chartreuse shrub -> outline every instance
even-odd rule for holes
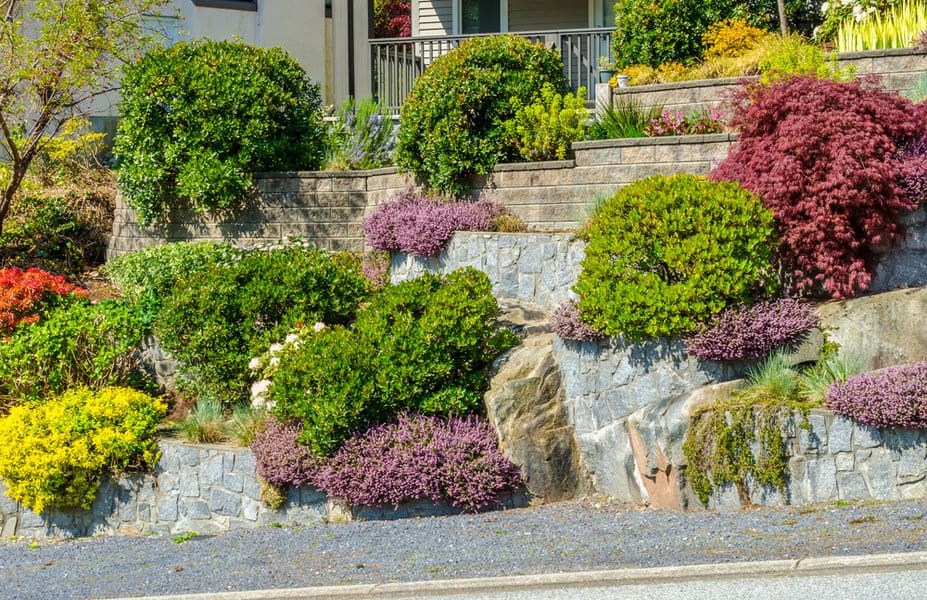
[[[487,276],[469,267],[444,276],[429,275],[387,287],[370,299],[370,304],[358,313],[353,329],[337,326],[306,332],[280,356],[267,394],[275,415],[284,420],[298,419],[304,424],[300,439],[318,457],[334,451],[351,433],[369,424],[383,422],[402,410],[436,414],[463,414],[477,408],[488,385],[487,368],[498,353],[514,344],[511,334],[499,330],[493,319],[498,309]]]
[[[294,59],[278,48],[269,49],[253,47],[239,42],[202,41],[177,43],[169,48],[151,51],[138,62],[127,67],[122,84],[121,119],[114,150],[119,163],[118,184],[129,205],[135,208],[142,224],[162,216],[175,207],[189,207],[198,211],[236,207],[251,187],[251,172],[314,169],[320,167],[325,148],[325,131],[321,116],[321,98],[319,89]]]
[[[855,73],[855,67],[840,68],[836,54],[828,55],[819,47],[810,43],[802,36],[794,34],[771,36],[763,40],[760,45],[761,54],[758,61],[758,69],[762,84],[799,75],[808,75],[840,81],[851,80]]]
[[[142,380],[136,372],[137,360],[135,353],[146,331],[145,326],[130,307],[118,300],[105,300],[97,304],[90,304],[85,301],[68,303],[52,309],[37,323],[20,327],[13,331],[9,338],[0,342],[0,389],[2,393],[15,399],[38,399],[79,386],[99,389],[105,386],[142,385]]]
[[[38,322],[42,313],[58,304],[86,296],[86,291],[66,281],[64,277],[33,268],[25,270],[15,267],[0,269],[0,334],[8,334],[21,324],[28,324]]]
[[[529,161],[552,160],[562,160],[572,156],[572,143],[583,139],[585,132],[585,124],[589,116],[585,106],[586,88],[580,86],[575,95],[568,93],[563,94],[556,92],[551,84],[546,84],[542,87],[540,98],[526,105],[521,98],[513,97],[511,103],[515,113],[513,118],[506,123],[506,128],[522,158]]]
[[[559,52],[515,35],[503,35],[466,40],[459,47],[436,59],[417,80],[403,106],[396,150],[396,164],[436,190],[458,193],[466,191],[469,174],[485,174],[497,163],[518,157],[518,151],[511,146],[504,124],[516,114],[510,100],[515,97],[523,104],[530,104],[539,96],[544,84],[551,84],[555,93],[565,93],[567,85]]]
[[[899,151],[924,136],[927,126],[927,108],[885,91],[866,81],[840,82],[801,75],[767,85],[760,84],[744,91],[746,102],[738,105],[731,123],[741,129],[737,145],[711,173],[710,179],[736,181],[762,198],[764,203],[775,215],[780,238],[780,255],[796,289],[847,298],[868,288],[873,272],[873,245],[894,241],[900,234],[899,217],[916,206],[898,183],[906,171]]]
[[[289,246],[281,249],[251,251],[235,263],[217,265],[200,272],[195,272],[176,281],[174,292],[165,299],[154,323],[154,329],[166,350],[183,363],[186,377],[181,384],[200,397],[211,397],[229,405],[248,398],[249,378],[249,360],[295,327],[320,321],[328,323],[346,323],[352,318],[358,304],[368,294],[368,284],[360,272],[360,262],[356,257],[297,246]]]
[[[136,305],[139,313],[149,324],[160,310],[164,300],[175,291],[178,279],[207,271],[217,266],[231,264],[239,259],[243,253],[226,242],[201,241],[163,244],[120,255],[111,259],[103,268],[103,272],[120,291],[126,301]]]
[[[747,302],[759,292],[770,292],[776,285],[771,275],[770,261],[774,244],[772,215],[755,196],[736,185],[718,184],[693,175],[677,175],[672,177],[658,176],[638,181],[624,188],[604,204],[584,230],[588,240],[582,271],[574,288],[580,297],[579,306],[584,320],[595,329],[612,336],[623,335],[630,339],[689,333],[701,322],[731,303]]]
[[[122,387],[108,387],[98,391],[76,388],[42,402],[13,407],[8,414],[0,419],[0,475],[8,487],[7,495],[40,513],[50,508],[90,508],[103,475],[155,464],[158,454],[154,433],[167,408],[162,402],[141,392]]]

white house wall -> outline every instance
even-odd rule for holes
[[[452,35],[454,31],[454,4],[452,0],[417,0],[417,10],[414,14],[413,31],[413,35],[420,36],[433,36]]]

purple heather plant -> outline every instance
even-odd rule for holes
[[[593,342],[605,339],[605,335],[582,321],[580,310],[576,301],[571,300],[557,308],[552,315],[550,321],[551,330],[562,339],[583,342]]]
[[[505,212],[504,206],[484,197],[475,202],[464,201],[442,196],[420,195],[413,189],[407,189],[378,207],[374,213],[364,220],[363,225],[367,244],[375,249],[396,252],[405,252],[426,258],[437,255],[446,245],[456,231],[489,231],[494,229],[494,219]]]
[[[373,251],[365,254],[363,260],[361,267],[361,272],[368,280],[375,289],[380,290],[390,283],[390,257],[388,252],[380,251]]]
[[[318,461],[312,454],[309,449],[298,442],[298,438],[303,429],[300,421],[282,422],[271,416],[267,421],[263,430],[256,434],[250,448],[255,457],[258,474],[267,482],[280,487],[288,485],[300,486],[313,483],[318,470]]]
[[[901,170],[899,182],[900,186],[909,199],[914,202],[923,203],[927,200],[927,134],[902,148],[898,155],[901,160]]]
[[[862,424],[878,428],[927,428],[927,363],[917,363],[888,367],[880,370],[851,376],[843,383],[833,383],[826,393],[826,406],[835,413],[854,419]]]
[[[797,342],[810,330],[820,324],[813,305],[793,298],[784,298],[776,300],[757,303],[751,307],[730,307],[717,314],[686,340],[687,351],[700,359],[707,360],[732,360],[762,358],[781,346]]]
[[[317,484],[320,489],[352,505],[381,506],[390,505],[397,507],[402,502],[420,499],[429,499],[435,502],[444,501],[468,511],[476,511],[488,507],[501,505],[501,495],[515,490],[521,483],[519,470],[498,450],[495,431],[490,424],[474,416],[442,418],[412,414],[401,414],[396,422],[375,427],[346,441],[337,453],[327,460],[318,477]]]

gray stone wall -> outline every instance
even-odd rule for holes
[[[728,93],[739,86],[742,81],[756,78],[727,78],[678,82],[616,88],[611,91],[613,104],[618,98],[632,98],[646,107],[661,105],[670,110],[679,110],[685,113],[722,102]],[[873,74],[879,75],[885,87],[890,90],[903,92],[913,89],[918,78],[927,73],[927,55],[910,49],[892,49],[839,54],[839,63],[842,67],[854,66],[858,76]]]
[[[142,228],[137,222],[136,213],[121,201],[117,201],[113,231],[107,250],[107,257],[166,242],[206,240],[227,240],[243,246],[266,244],[296,235],[321,247],[333,250],[363,248],[362,220],[391,195],[411,184],[411,180],[391,168],[372,171],[346,172],[260,174],[256,176],[256,194],[248,209],[216,215],[205,215],[183,210],[173,211],[165,221]],[[472,179],[474,199],[484,194],[503,203],[532,229],[545,231],[573,229],[585,219],[585,211],[599,195],[607,196],[634,180],[656,174],[694,173],[707,174],[711,166],[726,156],[732,141],[731,135],[721,135],[587,142],[574,144],[576,160],[498,165],[490,175]]]

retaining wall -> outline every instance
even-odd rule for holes
[[[685,113],[718,103],[724,100],[727,94],[746,80],[755,80],[755,77],[698,80],[617,88],[610,90],[613,104],[618,98],[631,98],[645,107],[661,105],[670,110],[679,110]],[[927,72],[927,55],[911,49],[892,49],[839,54],[838,59],[841,67],[854,66],[858,76],[873,74],[879,75],[884,86],[890,90],[904,92],[913,89],[918,78]]]
[[[166,242],[208,240],[227,240],[242,245],[260,245],[298,235],[322,248],[360,250],[363,246],[362,219],[392,194],[413,182],[393,169],[381,169],[374,171],[342,172],[333,173],[317,172],[260,174],[255,177],[256,190],[249,202],[250,208],[213,215],[205,215],[183,210],[173,210],[165,221],[145,227],[138,225],[136,214],[121,199],[117,200],[113,232],[108,244],[107,257]],[[712,166],[726,156],[734,137],[727,134],[575,143],[575,160],[498,165],[489,175],[473,179],[474,197],[485,194],[503,203],[532,229],[547,230],[573,229],[584,220],[584,211],[597,195],[608,195],[634,180],[658,174],[692,173],[706,175]]]

